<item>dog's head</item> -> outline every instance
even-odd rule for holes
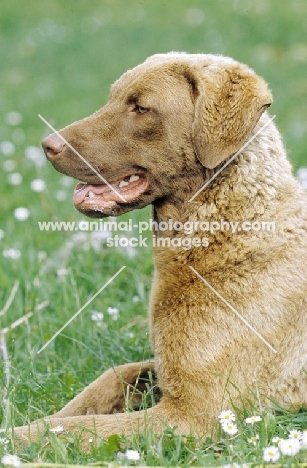
[[[188,194],[194,189],[192,178],[204,173],[205,168],[213,169],[237,151],[246,142],[264,110],[271,104],[272,98],[265,82],[246,66],[226,57],[210,55],[171,53],[152,56],[142,64],[127,72],[112,86],[109,101],[103,108],[92,115],[68,126],[43,140],[43,146],[47,156],[57,170],[81,181],[76,187],[73,199],[77,209],[87,215],[97,217],[121,214],[135,208],[139,208],[169,197],[180,190]]]

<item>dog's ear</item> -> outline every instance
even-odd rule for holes
[[[193,143],[199,161],[207,168],[213,168],[233,154],[237,152],[248,139],[253,129],[263,113],[272,104],[272,96],[264,80],[256,75],[247,66],[235,63],[226,67],[208,65],[194,75],[194,93],[196,88],[195,117],[193,127]]]

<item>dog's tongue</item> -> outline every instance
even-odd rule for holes
[[[102,193],[111,191],[111,188],[105,184],[92,185],[79,183],[76,187],[74,191],[73,198],[73,203],[77,205],[83,202],[85,198],[90,191],[96,195],[102,194]]]

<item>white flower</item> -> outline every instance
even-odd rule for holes
[[[205,16],[203,11],[198,8],[191,8],[186,11],[186,24],[187,22],[188,26],[195,27],[200,25],[203,23]]]
[[[301,446],[300,441],[296,439],[287,439],[285,440],[281,440],[281,441],[278,445],[280,452],[284,455],[288,455],[292,456],[296,455],[299,451]]]
[[[125,453],[126,458],[131,461],[138,461],[140,459],[140,455],[138,451],[132,450],[127,450]]]
[[[136,303],[140,301],[140,300],[139,296],[133,296],[132,301],[132,302]]]
[[[5,117],[6,122],[8,125],[15,126],[21,123],[22,120],[22,116],[20,112],[16,111],[11,111],[7,113]]]
[[[223,465],[223,468],[247,468],[247,465],[244,464],[240,465],[237,463],[231,463],[233,464],[229,464]]]
[[[38,254],[38,260],[41,261],[45,260],[47,257],[47,253],[44,251],[39,251]]]
[[[117,320],[119,315],[119,311],[118,308],[114,307],[108,307],[107,309],[107,313],[111,316],[113,320]]]
[[[16,162],[14,160],[8,159],[3,162],[3,169],[8,172],[9,172],[13,171],[16,167]]]
[[[18,467],[21,465],[21,461],[18,456],[7,454],[9,455],[4,455],[1,460],[2,464],[6,466],[11,466]]]
[[[9,443],[9,440],[5,438],[0,437],[0,444],[3,444],[4,445]]]
[[[257,422],[261,421],[263,419],[259,416],[255,415],[251,417],[245,419],[245,423],[248,424],[252,424],[252,425]]]
[[[300,181],[307,180],[307,167],[302,167],[300,168],[299,168],[297,172],[297,176]]]
[[[32,180],[30,185],[32,190],[35,192],[41,192],[45,190],[46,186],[45,181],[42,179],[36,179]]]
[[[93,441],[92,437],[91,439],[90,437],[88,440],[89,443],[92,443]]]
[[[272,443],[279,444],[283,439],[279,437],[276,436],[272,438]]]
[[[306,449],[307,447],[307,432],[305,429],[302,434],[301,444],[302,448]]]
[[[46,161],[46,159],[43,152],[41,148],[34,146],[30,146],[25,149],[25,154],[26,158],[32,162],[38,167],[40,167],[44,165]]]
[[[92,248],[93,248],[95,252],[100,252],[101,250],[102,245],[106,242],[108,238],[112,236],[112,234],[108,231],[95,231],[90,233],[89,238],[90,244]]]
[[[3,230],[1,228],[0,230],[0,241],[5,235],[5,234]]]
[[[15,151],[15,145],[10,141],[4,141],[0,143],[0,152],[5,156],[11,156]]]
[[[294,430],[296,429],[289,431],[289,439],[296,439],[301,441],[303,436],[303,435],[302,431],[298,430]]]
[[[64,429],[62,425],[57,425],[59,426],[56,426],[52,428],[49,429],[50,432],[56,434],[63,433],[64,431]]]
[[[96,322],[102,322],[104,317],[104,314],[102,312],[98,312],[96,311],[91,314],[91,319]]]
[[[280,455],[280,453],[277,447],[273,446],[269,446],[264,449],[263,456],[263,460],[267,462],[275,462],[279,459]]]
[[[58,276],[65,276],[69,274],[69,270],[65,268],[60,268],[62,269],[58,269],[56,273],[57,273]]]
[[[307,190],[307,179],[304,179],[300,180],[301,185],[304,190]]]
[[[257,441],[258,439],[259,441],[259,436],[257,433],[254,437],[253,435],[252,437],[248,439],[248,442],[254,445],[256,445]]]
[[[67,195],[65,191],[63,190],[57,190],[55,193],[55,198],[59,201],[65,201],[67,197]]]
[[[28,219],[30,213],[28,209],[24,207],[19,207],[14,210],[14,214],[15,218],[19,221],[24,221]]]
[[[36,287],[40,287],[42,286],[41,279],[40,281],[39,277],[35,277],[33,280],[33,286]]]
[[[65,176],[62,176],[60,180],[60,184],[64,187],[69,188],[74,183],[74,179],[73,179],[70,177],[63,175]]]
[[[230,421],[226,421],[222,423],[222,428],[224,432],[230,435],[235,435],[238,431],[236,424]]]
[[[12,248],[4,250],[3,251],[3,255],[5,258],[9,258],[15,260],[16,260],[20,259],[21,255],[21,254],[20,250]]]
[[[225,422],[234,422],[235,420],[235,414],[230,410],[225,410],[221,412],[218,417],[220,421],[221,425],[222,424]]]
[[[22,175],[19,173],[15,172],[8,175],[7,182],[8,180],[9,185],[16,185],[16,186],[21,184],[22,182]]]

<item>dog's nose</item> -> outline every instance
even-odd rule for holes
[[[42,142],[42,146],[44,151],[47,158],[51,160],[60,153],[61,153],[65,145],[65,144],[61,138],[55,133],[54,133],[46,137]]]

